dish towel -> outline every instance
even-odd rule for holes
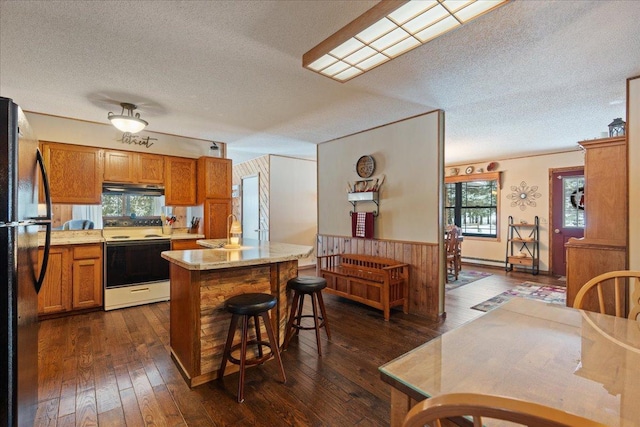
[[[373,238],[374,234],[374,218],[373,212],[357,212],[351,216],[352,222],[352,237]]]

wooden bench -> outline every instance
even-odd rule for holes
[[[383,311],[385,321],[389,320],[391,307],[403,306],[403,312],[408,313],[409,265],[391,259],[373,256],[356,254],[341,254],[333,255],[317,256],[319,275],[327,280],[327,287],[324,291],[334,294],[365,304]]]

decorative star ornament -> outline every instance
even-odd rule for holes
[[[526,210],[527,206],[534,207],[536,206],[535,198],[541,198],[541,194],[537,192],[539,186],[527,186],[526,182],[522,181],[519,186],[511,186],[512,193],[507,195],[507,198],[511,200],[511,207],[519,206],[520,210]]]

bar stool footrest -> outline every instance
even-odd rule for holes
[[[262,364],[272,357],[274,356],[273,349],[268,341],[258,341],[254,339],[247,341],[247,346],[252,345],[259,345],[262,347],[268,347],[270,351],[266,354],[261,357],[256,357],[245,360],[245,365],[249,366],[258,365]],[[229,356],[228,357],[228,361],[234,364],[239,365],[241,364],[241,361],[233,356],[232,353],[237,350],[241,348],[242,344],[240,343],[231,347]]]
[[[314,326],[304,326],[293,323],[290,327],[300,330],[314,330],[317,328]],[[309,318],[314,319],[314,315],[302,315],[300,316],[294,316],[294,320],[298,321],[302,321],[302,318]],[[324,318],[320,316],[318,316],[318,320],[320,321],[318,328],[322,328],[325,324]]]

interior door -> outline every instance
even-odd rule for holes
[[[551,187],[552,197],[551,212],[552,210],[550,227],[551,233],[551,270],[553,275],[566,276],[566,255],[565,244],[569,238],[580,238],[584,236],[585,215],[584,210],[584,168],[576,168],[557,170],[553,170],[551,176]]]
[[[243,177],[242,180],[242,234],[243,238],[260,240],[260,234],[259,230],[260,226],[259,217],[260,219],[259,204],[259,175],[252,175],[254,176]]]

